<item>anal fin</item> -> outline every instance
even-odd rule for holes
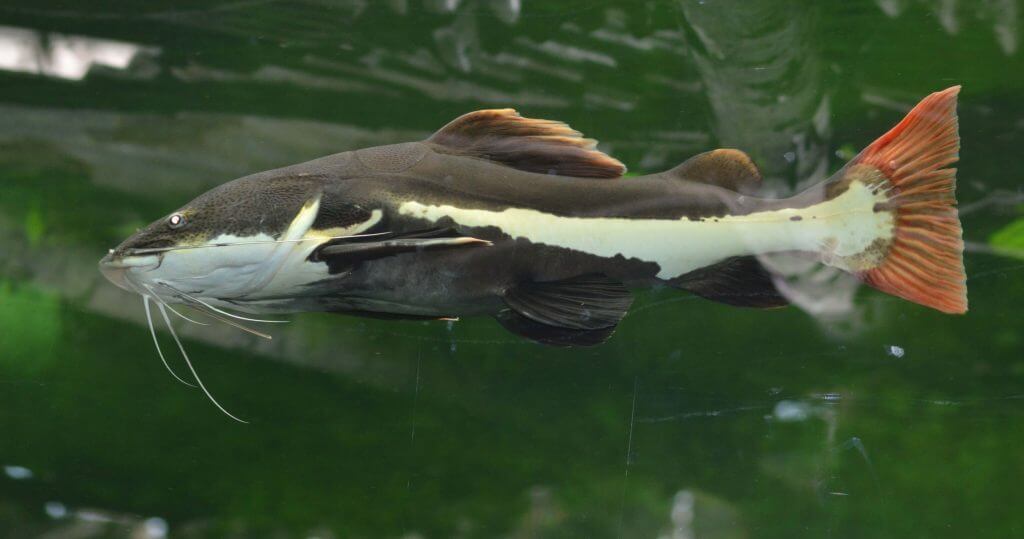
[[[780,294],[773,281],[771,275],[754,256],[730,258],[716,264],[694,271],[670,281],[671,285],[681,288],[706,299],[734,306],[761,308],[775,308],[788,305],[789,301]]]

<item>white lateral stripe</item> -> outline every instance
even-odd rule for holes
[[[887,212],[874,212],[874,205],[885,197],[856,181],[841,195],[831,200],[806,208],[759,212],[750,214],[698,220],[566,217],[523,208],[509,208],[501,211],[461,208],[450,205],[426,205],[410,200],[399,207],[399,213],[436,222],[446,217],[465,227],[495,227],[513,238],[523,238],[535,243],[560,247],[604,257],[622,256],[659,264],[658,278],[669,279],[730,257],[786,251],[827,251],[838,257],[853,255],[864,251],[878,238],[890,238],[893,225],[892,215]]]

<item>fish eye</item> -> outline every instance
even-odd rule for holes
[[[180,213],[176,213],[171,215],[168,219],[167,223],[170,228],[175,229],[180,228],[185,225],[186,221],[184,216]]]

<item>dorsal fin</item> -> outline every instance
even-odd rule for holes
[[[694,156],[663,174],[694,182],[704,183],[743,193],[750,193],[755,191],[760,187],[762,178],[758,169],[747,154],[739,150],[733,149],[718,149]]]
[[[581,133],[558,121],[524,118],[513,109],[488,109],[468,113],[452,121],[429,138],[428,142],[435,144],[445,153],[472,156],[497,162],[516,169],[530,172],[580,177],[615,178],[625,173],[626,167],[619,161],[595,149],[597,141],[581,137]]]

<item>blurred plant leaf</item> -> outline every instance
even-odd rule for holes
[[[1001,254],[1018,258],[1024,258],[1024,218],[1019,218],[996,232],[989,238],[989,245]]]

